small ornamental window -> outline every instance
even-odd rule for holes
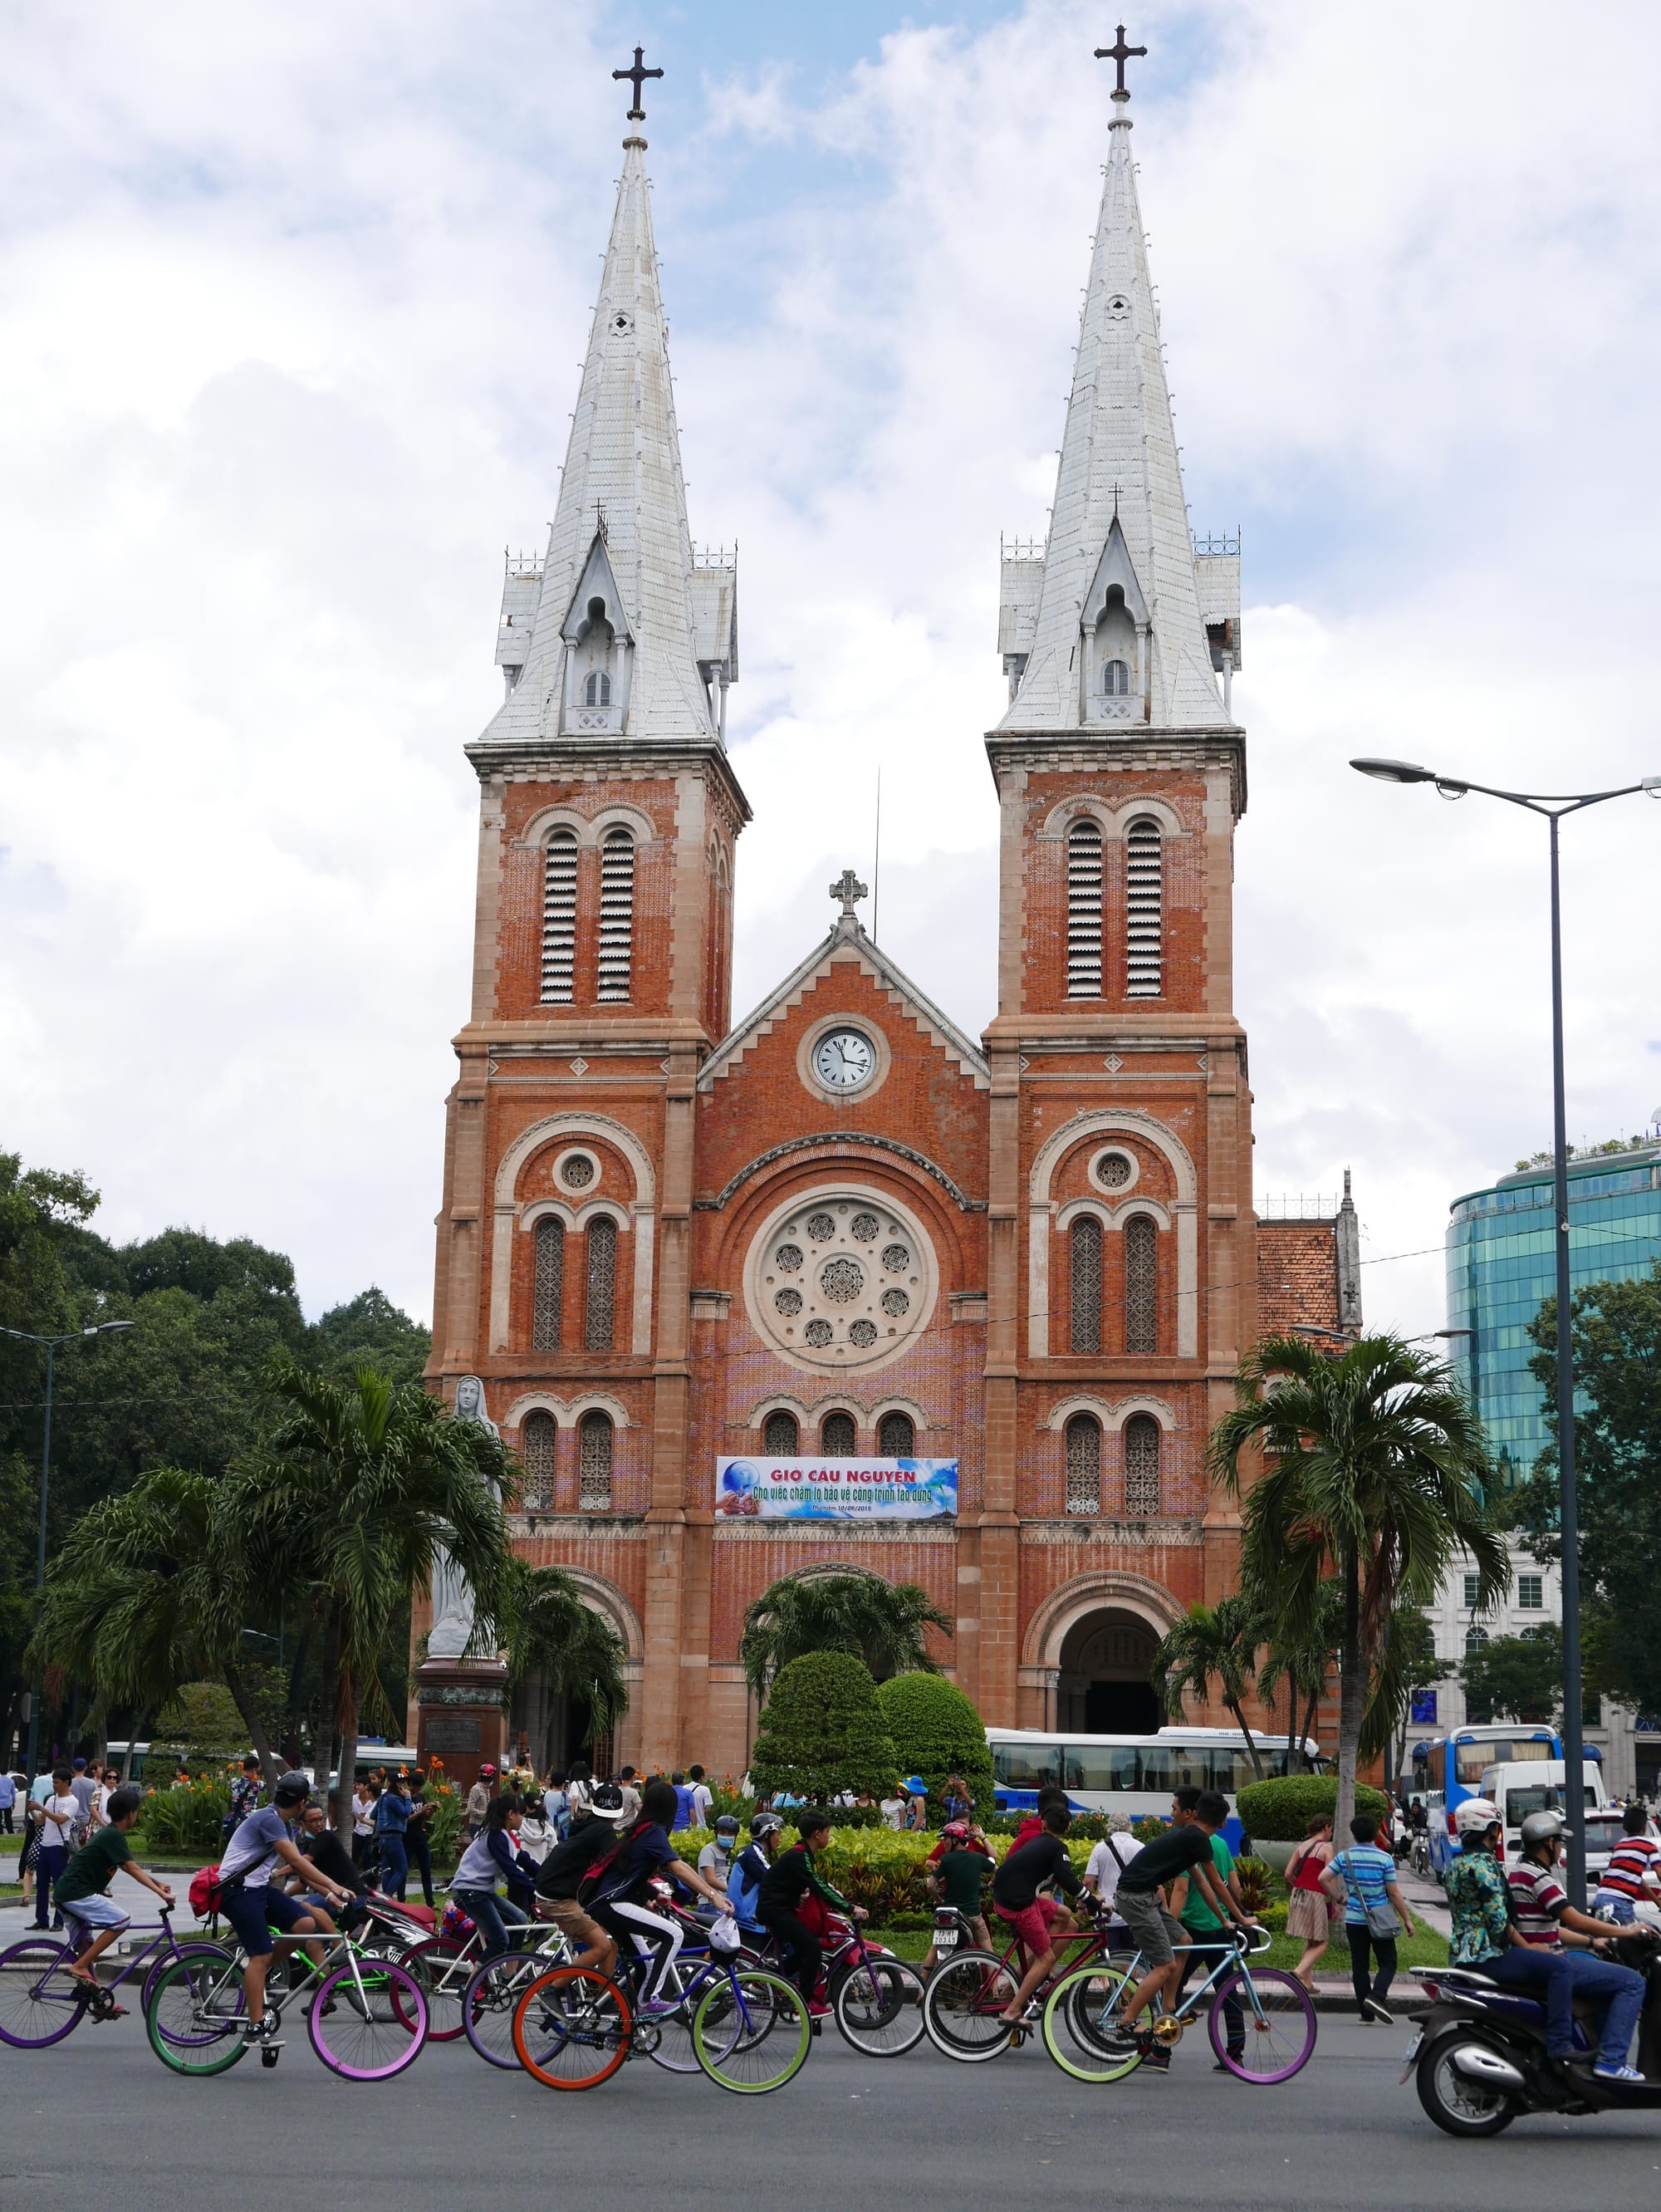
[[[826,1298],[837,1304],[849,1304],[858,1298],[864,1288],[864,1273],[857,1262],[846,1256],[840,1256],[829,1261],[820,1273],[820,1286]]]
[[[809,1216],[806,1224],[808,1235],[815,1242],[826,1242],[834,1237],[836,1231],[836,1221],[828,1212],[818,1212]]]
[[[1098,1354],[1101,1348],[1102,1234],[1100,1224],[1093,1214],[1076,1217],[1070,1231],[1070,1350],[1075,1355]]]
[[[834,1412],[826,1416],[821,1427],[821,1453],[827,1457],[852,1457],[857,1450],[857,1429],[852,1415],[845,1412]]]
[[[552,1505],[555,1483],[556,1426],[553,1415],[540,1408],[526,1415],[521,1432],[521,1456],[525,1474],[521,1503],[524,1510],[547,1510]]]
[[[556,1351],[561,1346],[565,1233],[563,1222],[554,1217],[545,1217],[536,1224],[534,1252],[534,1296],[531,1349],[538,1351]]]
[[[583,1416],[579,1431],[579,1504],[581,1510],[610,1510],[613,1458],[613,1424],[608,1414],[593,1410]]]
[[[803,1309],[803,1301],[801,1293],[793,1288],[787,1287],[778,1291],[773,1300],[774,1308],[780,1315],[788,1318],[799,1315]]]
[[[782,1272],[789,1273],[797,1272],[803,1265],[803,1255],[799,1246],[787,1243],[779,1246],[773,1255],[775,1266]]]
[[[1087,1414],[1076,1414],[1069,1420],[1065,1427],[1066,1510],[1069,1515],[1097,1515],[1100,1510],[1101,1431],[1096,1419]]]
[[[1160,1510],[1161,1430],[1158,1423],[1151,1415],[1137,1414],[1125,1423],[1123,1433],[1125,1471],[1125,1510],[1128,1518],[1156,1517]]]
[[[1157,1225],[1150,1216],[1138,1213],[1125,1224],[1124,1240],[1125,1279],[1125,1348],[1127,1354],[1152,1354],[1157,1351],[1158,1325],[1157,1297]]]
[[[777,1410],[767,1416],[763,1440],[765,1451],[771,1457],[782,1458],[796,1456],[799,1451],[799,1431],[796,1415],[786,1410]]]
[[[1095,1180],[1106,1189],[1121,1189],[1129,1184],[1131,1176],[1131,1162],[1124,1153],[1108,1151],[1099,1157],[1094,1166]]]
[[[1128,665],[1123,659],[1111,659],[1104,664],[1102,671],[1102,692],[1108,696],[1127,696],[1130,690],[1130,672]]]
[[[588,1351],[609,1350],[614,1343],[615,1270],[617,1225],[609,1216],[597,1216],[590,1221],[586,1232],[587,1268],[585,1344]]]
[[[593,1160],[585,1153],[573,1153],[566,1158],[560,1167],[560,1179],[566,1188],[574,1192],[587,1189],[594,1182],[596,1170]]]
[[[912,1265],[912,1255],[907,1247],[899,1243],[892,1243],[884,1247],[881,1256],[883,1267],[891,1273],[904,1273]]]
[[[859,1242],[868,1243],[874,1242],[879,1234],[880,1225],[877,1216],[868,1212],[860,1212],[854,1215],[850,1224],[851,1233]]]
[[[915,1428],[911,1417],[903,1412],[893,1411],[882,1415],[878,1430],[878,1455],[882,1457],[906,1458],[913,1456],[916,1448]]]

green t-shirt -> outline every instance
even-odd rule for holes
[[[1221,1929],[1225,1923],[1206,1899],[1191,1874],[1179,1918],[1184,1926],[1198,1932]],[[1209,1838],[1214,1866],[1221,1882],[1225,1884],[1234,1870],[1233,1855],[1220,1832]]]
[[[105,1892],[116,1871],[131,1858],[127,1836],[118,1826],[110,1824],[100,1829],[71,1860],[55,1887],[55,1899],[60,1905]]]
[[[947,1851],[937,1863],[944,1903],[968,1917],[978,1916],[981,1911],[982,1880],[992,1863],[984,1853],[967,1849],[955,1849]]]

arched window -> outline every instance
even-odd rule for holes
[[[770,1457],[786,1458],[797,1456],[799,1453],[799,1428],[796,1415],[786,1410],[775,1410],[767,1417],[763,1436],[764,1450]]]
[[[1139,1413],[1125,1422],[1123,1432],[1125,1477],[1125,1512],[1128,1518],[1156,1517],[1161,1506],[1160,1483],[1161,1432],[1158,1421],[1149,1415]]]
[[[1162,861],[1161,830],[1157,823],[1143,817],[1131,823],[1127,835],[1126,994],[1130,998],[1158,998],[1162,992]]]
[[[1070,1231],[1070,1351],[1075,1354],[1099,1354],[1101,1347],[1102,1230],[1100,1221],[1093,1215],[1082,1214],[1076,1218]]]
[[[555,1480],[556,1426],[553,1415],[540,1408],[525,1416],[521,1432],[521,1456],[524,1468],[523,1505],[526,1510],[548,1510],[553,1505]]]
[[[901,1411],[891,1411],[882,1415],[878,1428],[877,1448],[878,1456],[906,1459],[914,1455],[916,1448],[915,1427],[912,1417]]]
[[[565,1225],[557,1217],[543,1217],[535,1227],[532,1350],[558,1351],[561,1340]]]
[[[1102,991],[1102,836],[1100,826],[1093,818],[1082,817],[1074,822],[1068,835],[1068,996],[1071,998],[1100,998]]]
[[[584,703],[588,706],[609,706],[611,699],[611,684],[609,674],[602,671],[589,673],[585,683]]]
[[[610,1350],[614,1342],[617,1226],[609,1216],[597,1215],[589,1221],[586,1232],[586,1275],[585,1322],[585,1346],[589,1351]]]
[[[1095,1515],[1100,1510],[1101,1433],[1098,1421],[1089,1414],[1079,1413],[1070,1418],[1065,1426],[1066,1510],[1070,1515]]]
[[[571,1003],[573,993],[578,858],[577,839],[569,830],[555,830],[545,848],[544,867],[541,999],[543,1003]]]
[[[635,854],[633,837],[627,829],[615,826],[606,833],[601,849],[601,878],[597,998],[602,1001],[627,1001],[631,991],[633,911]]]
[[[1104,694],[1110,696],[1126,696],[1130,691],[1130,672],[1128,664],[1121,659],[1111,659],[1103,663],[1101,688]]]
[[[1153,1354],[1158,1350],[1157,1253],[1158,1226],[1149,1214],[1136,1214],[1125,1222],[1124,1232],[1125,1293],[1125,1350],[1128,1354]]]
[[[1480,1626],[1473,1626],[1467,1630],[1464,1639],[1464,1652],[1469,1656],[1486,1646],[1490,1639],[1488,1631]]]
[[[857,1430],[852,1414],[839,1411],[827,1414],[821,1424],[821,1450],[824,1457],[852,1457],[857,1450]]]
[[[581,1418],[579,1437],[579,1510],[603,1511],[610,1510],[613,1454],[613,1424],[609,1415],[600,1411],[590,1411]]]

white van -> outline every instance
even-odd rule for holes
[[[1564,1809],[1566,1763],[1561,1759],[1510,1762],[1492,1765],[1483,1771],[1479,1793],[1495,1805],[1504,1820],[1504,1856],[1508,1863],[1519,1856],[1520,1825],[1531,1814],[1545,1809]],[[1608,1810],[1600,1763],[1590,1757],[1583,1762],[1585,1806],[1588,1820]],[[1603,1823],[1595,1823],[1598,1836],[1588,1835],[1588,1874],[1600,1871],[1613,1842],[1603,1841]],[[1591,1863],[1595,1850],[1600,1862],[1597,1868]]]

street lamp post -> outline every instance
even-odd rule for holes
[[[62,1346],[132,1328],[136,1325],[129,1320],[97,1324],[56,1336],[45,1336],[9,1328],[0,1328],[0,1334],[44,1346],[47,1357],[38,1527],[35,1586],[37,1605],[45,1589],[49,1470],[55,1352]],[[37,1684],[32,1687],[26,1764],[31,1784],[35,1778],[42,1686]]]
[[[1560,1471],[1560,1520],[1563,1624],[1565,1803],[1568,1829],[1568,1892],[1573,1906],[1585,1909],[1584,1758],[1571,1303],[1570,1230],[1567,1188],[1561,958],[1559,823],[1562,817],[1611,799],[1643,792],[1661,798],[1661,777],[1647,777],[1633,785],[1583,794],[1530,794],[1494,788],[1396,760],[1361,757],[1349,764],[1364,775],[1396,784],[1434,784],[1442,797],[1456,800],[1471,792],[1494,797],[1545,817],[1549,823],[1555,1177],[1554,1197],[1557,1333],[1556,1376]]]

